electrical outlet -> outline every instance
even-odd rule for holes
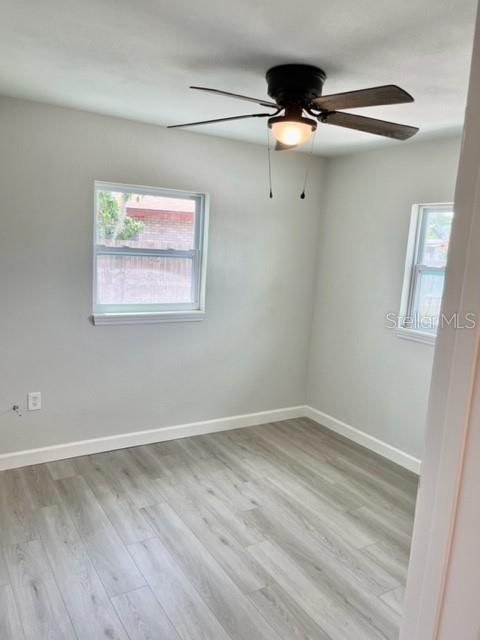
[[[28,392],[27,397],[27,409],[30,411],[40,410],[42,405],[41,396],[41,392],[37,391],[38,392]]]

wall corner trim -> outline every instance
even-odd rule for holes
[[[385,442],[374,437],[328,414],[309,406],[305,406],[305,415],[309,418],[328,429],[372,451],[418,475],[420,474],[421,466],[421,460],[418,459]]]

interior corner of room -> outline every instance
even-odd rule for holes
[[[3,336],[11,336],[4,346],[2,364],[4,370],[1,466],[40,461],[78,451],[108,448],[123,441],[135,444],[137,431],[141,440],[161,438],[164,427],[188,434],[214,427],[219,419],[236,424],[254,419],[254,415],[306,406],[299,412],[325,423],[417,472],[422,455],[423,433],[433,349],[427,345],[407,343],[386,326],[385,314],[399,310],[412,203],[452,202],[461,136],[417,142],[403,147],[367,150],[335,157],[282,156],[275,165],[275,201],[265,200],[265,150],[258,146],[185,132],[170,142],[173,134],[154,126],[3,97],[1,122],[4,157],[2,187],[4,207],[16,214],[3,217],[3,263],[15,266],[3,283]],[[120,183],[188,188],[210,194],[209,244],[206,277],[206,304],[201,323],[168,322],[160,325],[91,326],[92,249],[92,207],[95,179]],[[42,411],[24,412],[21,418],[7,409],[22,402],[30,386],[43,390]],[[297,192],[306,163],[311,163],[308,199],[300,201]],[[130,153],[132,139],[142,146],[141,156]],[[55,131],[68,129],[69,136],[57,136]]]

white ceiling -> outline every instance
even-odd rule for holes
[[[415,104],[363,109],[362,114],[420,126],[422,136],[442,135],[459,129],[463,121],[476,0],[306,0],[294,2],[261,0],[2,0],[0,26],[0,93],[163,125],[254,112],[256,105],[188,90],[193,83],[266,99],[265,70],[276,64],[298,62],[322,66],[329,76],[323,93],[332,93],[391,83],[398,84],[414,95]],[[327,155],[384,143],[381,138],[332,126],[321,126],[315,140],[316,153]],[[209,125],[192,131],[261,143],[265,141],[265,121],[255,119],[220,125]]]

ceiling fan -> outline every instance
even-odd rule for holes
[[[275,149],[280,150],[292,149],[306,142],[317,128],[317,123],[334,125],[404,141],[416,134],[419,128],[362,116],[341,111],[346,109],[413,102],[413,97],[397,85],[387,85],[365,89],[323,96],[322,89],[327,76],[323,70],[315,66],[299,64],[286,64],[273,67],[266,74],[269,95],[274,101],[264,100],[219,90],[196,86],[190,88],[251,102],[275,111],[268,113],[257,113],[172,125],[167,128],[185,127],[252,118],[268,118],[268,125],[277,141]]]

